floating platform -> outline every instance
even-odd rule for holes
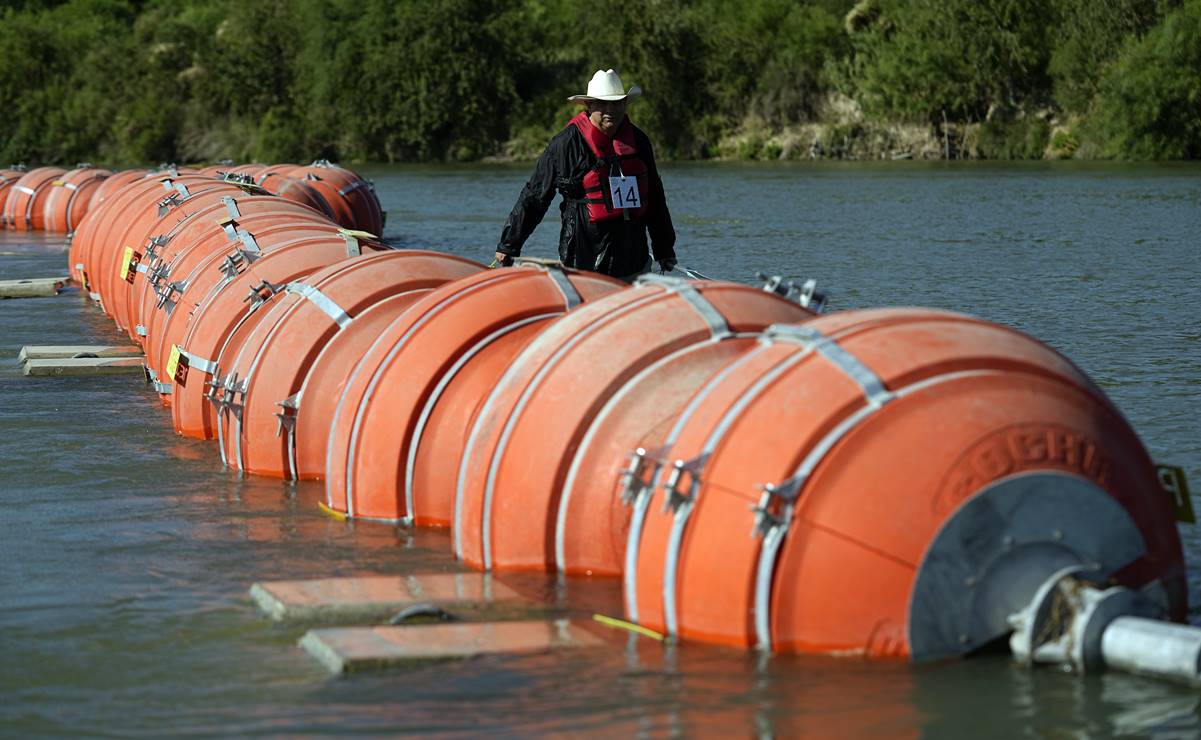
[[[0,298],[18,298],[55,296],[70,282],[70,278],[66,276],[56,277],[0,281]]]
[[[23,368],[23,374],[27,376],[88,376],[111,375],[144,375],[143,360],[140,355],[135,357],[95,357],[48,359],[32,359],[25,362]]]
[[[49,345],[45,346],[30,345],[22,347],[19,356],[19,362],[24,363],[30,360],[83,358],[128,358],[132,357],[140,358],[144,355],[140,348],[132,345],[124,346],[96,345]]]
[[[531,602],[485,573],[401,575],[267,582],[253,584],[249,594],[263,612],[276,621],[313,621],[385,619],[405,609],[421,604],[432,604],[442,607],[476,611],[489,606],[529,606]]]
[[[390,668],[421,661],[459,659],[488,654],[513,654],[599,647],[607,643],[568,620],[464,623],[417,626],[391,626],[313,629],[299,641],[300,646],[334,673],[345,673]]]

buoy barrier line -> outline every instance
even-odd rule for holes
[[[483,422],[490,417],[491,409],[498,403],[500,395],[498,390],[516,381],[522,368],[518,362],[512,362],[485,401],[469,435],[460,464],[456,494],[454,534],[456,556],[463,558],[465,486],[472,452],[480,442],[479,438],[483,433]],[[499,446],[502,450],[512,431],[510,420],[515,420],[524,406],[533,390],[562,354],[569,350],[599,329],[605,320],[614,321],[636,310],[640,306],[662,297],[663,292],[648,292],[584,329],[555,350],[551,356],[552,360],[541,366],[519,396],[515,410],[508,415],[502,428]],[[492,570],[490,533],[491,527],[491,506],[495,483],[497,454],[489,459],[481,512],[482,522],[480,531],[482,555],[482,567],[486,570]],[[547,334],[541,333],[530,346],[535,347],[547,341]]]
[[[231,367],[243,370],[245,386],[243,403],[251,403],[259,396],[252,391],[261,382],[272,382],[281,376],[277,369],[267,376],[262,376],[260,370],[286,334],[300,332],[304,337],[300,348],[314,353],[347,325],[334,316],[334,307],[348,316],[357,315],[370,306],[392,296],[425,290],[483,268],[474,261],[434,252],[410,250],[383,252],[369,256],[344,260],[311,277],[310,284],[317,293],[303,289],[295,301],[279,300],[273,310],[277,317],[260,319],[261,336],[253,335],[240,349]],[[231,446],[226,456],[235,460],[240,470],[247,470],[245,455],[254,448],[247,448],[246,416],[233,417],[225,441]],[[329,319],[334,326],[317,330],[296,320],[310,302]],[[302,354],[302,361],[285,371],[295,384],[287,388],[287,393],[295,392],[311,367],[311,354]],[[354,298],[354,303],[339,302],[334,291],[341,292],[343,299]],[[248,472],[263,473],[268,471],[252,467]],[[250,421],[258,420],[258,416],[251,415]],[[274,399],[267,408],[274,409]]]
[[[700,352],[713,345],[733,339],[752,339],[758,337],[759,333],[744,333],[736,334],[728,332],[723,334],[716,334],[706,341],[685,346],[649,364],[626,382],[607,401],[590,423],[574,453],[560,493],[555,520],[555,567],[561,572],[567,572],[566,546],[568,537],[567,518],[582,463],[600,429],[628,395],[634,392],[649,378],[683,357]],[[660,426],[676,424],[676,416],[668,414],[659,422]],[[624,470],[620,465],[613,469],[616,474]],[[651,428],[646,432],[651,435],[655,430]],[[624,494],[619,492],[618,497],[624,499]],[[627,506],[630,501],[623,501]]]
[[[537,341],[548,340],[542,351],[530,344],[515,364],[523,366],[520,380],[512,387],[497,386],[504,399],[494,416],[478,416],[475,427],[486,429],[481,447],[470,454],[470,479],[458,481],[468,489],[470,498],[466,524],[478,538],[468,539],[460,556],[474,566],[510,569],[553,569],[555,561],[555,531],[562,485],[574,448],[607,398],[642,367],[686,344],[702,342],[733,327],[758,330],[780,320],[804,320],[813,315],[791,302],[742,286],[712,284],[699,287],[671,279],[663,285],[643,285],[570,315],[543,332]],[[622,344],[621,339],[633,331],[637,320],[670,327],[647,341]],[[531,445],[543,445],[541,455],[562,461],[539,467],[515,450],[529,449]],[[639,314],[622,315],[617,306],[648,294],[655,296]],[[584,373],[597,390],[576,394],[572,380]],[[604,541],[612,532],[600,526],[586,535],[590,541]],[[694,290],[704,293],[703,300],[715,307],[711,314],[698,299],[690,302],[684,297]],[[617,350],[600,363],[591,361],[610,346]],[[593,517],[610,518],[599,505],[592,510]],[[524,520],[516,512],[530,512]],[[544,446],[548,434],[551,448]]]
[[[412,338],[432,322],[436,321],[453,305],[470,300],[479,293],[496,285],[490,280],[461,288],[428,308],[399,338],[392,340],[387,332],[382,334],[363,356],[372,357],[382,350],[382,342],[389,341],[393,343],[376,366],[361,398],[357,399],[349,437],[345,476],[347,514],[355,516],[353,491],[358,482],[354,467],[366,412],[387,369],[408,346]],[[413,491],[413,473],[420,436],[437,399],[462,366],[486,346],[510,331],[537,320],[538,316],[498,330],[473,347],[442,378],[418,419],[418,431],[412,438],[406,473],[406,512],[402,520],[412,520],[414,510]],[[583,300],[561,269],[540,268],[553,279],[564,300],[563,311],[571,310]],[[335,409],[334,419],[346,414],[346,395],[344,392]],[[334,444],[327,444],[327,471],[336,464],[333,458]],[[346,387],[351,387],[355,377],[366,370],[361,362],[353,371]],[[327,484],[327,495],[330,506],[334,506],[333,491]],[[330,434],[334,433],[335,425],[330,425]]]
[[[402,521],[407,525],[413,524],[416,512],[414,488],[414,479],[418,452],[424,431],[434,408],[445,390],[463,368],[483,349],[502,337],[529,325],[556,318],[562,315],[557,313],[539,314],[511,323],[496,330],[466,351],[441,377],[421,411],[411,440],[408,446],[406,474],[406,503],[408,514]]]
[[[383,374],[381,369],[389,365],[405,348],[409,340],[426,325],[436,319],[456,298],[461,300],[482,289],[485,284],[477,283],[447,298],[429,309],[394,342],[381,361],[372,372],[372,376],[355,409],[349,439],[349,449],[345,471],[345,491],[347,515],[356,518],[354,496],[355,473],[354,466],[357,449],[362,430],[366,405],[373,397]],[[342,395],[336,408],[334,419],[346,412],[345,404],[346,396]],[[385,334],[380,336],[363,356],[371,356],[378,350]],[[327,471],[337,462],[332,458],[334,446],[330,443],[327,447]],[[348,378],[348,387],[357,374],[366,370],[360,362]],[[327,501],[333,506],[332,491],[327,483]],[[412,518],[413,509],[409,508],[404,518]]]
[[[638,563],[642,532],[646,514],[656,491],[663,482],[663,476],[673,461],[659,456],[648,456],[646,451],[636,451],[630,454],[636,458],[636,466],[630,471],[629,490],[638,487],[637,493],[623,493],[623,500],[628,497],[633,508],[627,541],[623,585],[627,613],[633,621],[639,621],[638,586]],[[684,428],[708,396],[730,376],[752,361],[770,345],[762,341],[760,346],[738,358],[712,377],[692,398],[676,420],[664,444],[663,452],[670,450],[676,443]],[[640,486],[637,474],[648,458],[654,463],[648,483]]]

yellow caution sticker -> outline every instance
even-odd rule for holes
[[[186,381],[189,365],[187,356],[183,354],[182,349],[177,345],[173,345],[165,370],[166,375],[171,378],[181,386],[186,386]]]
[[[66,184],[65,181],[61,180],[53,180],[51,183],[52,186],[62,186]]]
[[[119,275],[122,280],[126,280],[129,272],[131,259],[134,251],[132,247],[126,246],[124,249],[123,257],[121,261],[121,266]]]
[[[1175,521],[1193,524],[1197,523],[1184,470],[1180,467],[1167,465],[1155,465],[1160,484],[1166,493],[1171,497]]]

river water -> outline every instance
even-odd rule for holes
[[[21,377],[16,355],[22,345],[121,342],[108,319],[69,294],[0,304],[0,735],[245,735],[441,733],[541,733],[985,737],[1194,737],[1201,734],[1201,694],[1165,683],[1117,674],[1084,677],[1015,667],[1004,654],[925,666],[810,657],[771,658],[691,645],[671,647],[614,634],[609,650],[433,663],[385,673],[333,678],[295,645],[305,628],[270,624],[250,604],[246,591],[253,581],[363,574],[401,574],[456,570],[445,533],[332,521],[317,510],[320,484],[291,488],[272,480],[242,479],[222,469],[214,444],[176,438],[167,415],[139,379],[32,379]],[[663,169],[684,264],[714,277],[752,282],[756,271],[817,279],[836,308],[913,304],[959,310],[1021,328],[1066,353],[1112,395],[1157,461],[1183,466],[1201,491],[1201,168],[1195,165],[826,163],[818,165],[669,165]],[[439,249],[487,261],[528,167],[496,166],[366,168],[389,215],[385,237],[398,246]],[[616,582],[524,577],[518,585],[541,594],[569,615],[621,614]],[[65,273],[65,248],[54,239],[0,234],[0,280]],[[1201,623],[1201,536],[1183,526],[1194,623]],[[525,254],[552,257],[558,238],[555,206]]]

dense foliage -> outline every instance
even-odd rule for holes
[[[1141,158],[1201,157],[1201,0],[703,0],[644,0],[613,7],[558,0],[69,0],[62,2],[0,0],[0,160],[140,162],[239,159],[451,160],[533,155],[575,109],[564,97],[580,90],[596,67],[615,67],[646,92],[632,114],[654,136],[663,156],[704,157],[718,153],[720,141],[749,128],[773,132],[808,123],[838,124],[847,138],[871,123],[927,125],[932,132],[975,130],[975,154],[1005,157],[1041,156],[1049,143],[1083,155]]]

